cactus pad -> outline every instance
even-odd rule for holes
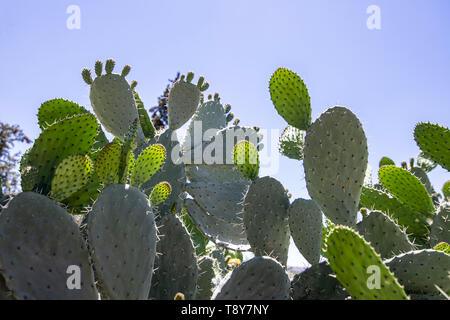
[[[215,259],[208,256],[203,256],[199,261],[199,273],[198,278],[197,289],[195,299],[198,300],[210,300],[212,295],[215,284],[215,278],[217,277],[215,269],[218,269],[217,262]]]
[[[416,211],[425,215],[425,216],[432,217],[435,210],[432,200],[425,187],[420,180],[407,170],[393,166],[384,166],[379,169],[379,180],[387,190],[405,205]]]
[[[288,300],[289,296],[290,282],[287,274],[281,265],[274,259],[267,257],[256,257],[243,263],[232,271],[224,278],[216,289],[212,297],[213,300]]]
[[[156,252],[156,229],[153,213],[147,198],[141,191],[128,185],[112,184],[102,190],[94,204],[88,218],[88,235],[89,245],[98,277],[107,296],[112,299],[147,299],[150,288]]]
[[[313,265],[318,263],[320,259],[322,238],[322,213],[316,204],[313,200],[297,199],[291,205],[288,212],[289,216],[289,225],[291,234],[295,244],[303,256],[309,263]]]
[[[284,68],[280,68],[275,71],[270,80],[269,88],[272,101],[277,111],[290,125],[302,130],[307,130],[311,122],[311,105],[309,93],[303,81],[296,73]]]
[[[180,81],[175,82],[173,86],[169,91],[168,104],[168,120],[170,129],[175,130],[182,126],[192,117],[196,110],[200,101],[200,97],[201,93],[200,89],[196,85],[182,80],[178,80]]]
[[[310,127],[305,138],[304,159],[304,165],[307,188],[312,199],[316,201],[322,211],[333,223],[353,226],[355,224],[360,195],[366,173],[368,154],[366,137],[359,120],[351,111],[344,107],[337,106],[329,109],[322,114]]]
[[[450,171],[450,129],[440,126],[436,124],[426,123],[420,123],[415,127],[414,134],[414,138],[416,142],[425,155],[431,159],[435,162],[439,164],[444,168]]]
[[[298,160],[302,160],[303,158],[304,140],[304,136],[302,131],[292,126],[287,126],[284,130],[282,134],[279,139],[279,152],[291,159]]]
[[[437,213],[433,219],[430,232],[430,244],[433,246],[441,242],[445,242],[450,243],[450,203],[444,202],[439,206]]]
[[[260,164],[259,161],[259,156],[257,148],[249,142],[244,140],[237,143],[234,149],[234,162],[236,166],[245,178],[250,180],[254,180],[258,177]]]
[[[171,300],[179,292],[183,293],[186,300],[190,300],[194,299],[197,285],[198,273],[198,269],[197,260],[194,247],[186,228],[177,216],[172,214],[166,214],[158,223],[158,228],[159,240],[157,244],[157,250],[158,254],[155,261],[155,272],[153,278],[149,299]]]
[[[379,162],[379,166],[380,168],[385,165],[394,165],[395,167],[395,162],[391,159],[387,157],[383,157]]]
[[[371,300],[406,300],[407,297],[403,289],[375,251],[365,240],[350,228],[343,226],[336,226],[327,237],[327,255],[331,267],[336,274],[337,278],[347,291],[354,299]],[[376,274],[372,274],[371,268],[379,271],[379,288],[371,280],[371,276],[376,278]],[[374,288],[369,287],[369,283],[374,285]]]
[[[89,113],[86,109],[71,101],[63,99],[53,99],[43,103],[39,109],[38,114],[38,123],[41,130],[45,130],[49,126],[60,120],[76,115],[85,114]]]
[[[156,144],[148,147],[143,151],[140,154],[136,160],[132,173],[131,178],[131,184],[135,186],[139,187],[151,178],[160,168],[163,164],[165,160],[166,156],[166,150],[164,146],[160,144]]]
[[[167,182],[162,182],[160,183],[154,187],[150,195],[150,202],[152,206],[156,206],[160,204],[166,200],[170,195],[171,191],[171,187],[169,183]]]
[[[101,182],[106,185],[118,182],[119,178],[119,166],[120,162],[121,146],[115,142],[111,142],[102,149],[99,154],[95,163],[95,170]]]
[[[13,296],[19,299],[56,299],[99,299],[94,283],[93,273],[89,262],[88,251],[75,223],[70,215],[53,201],[42,195],[32,192],[24,192],[11,200],[0,216],[0,269],[8,287],[12,292]],[[67,285],[70,275],[68,271],[69,266],[79,266],[81,278],[81,289],[70,289]]]
[[[248,240],[252,248],[256,255],[264,256],[264,255],[276,258],[282,265],[286,265],[290,239],[288,216],[289,201],[286,191],[280,182],[273,178],[269,177],[264,177],[256,180],[251,184],[244,199],[243,212],[243,220]]]

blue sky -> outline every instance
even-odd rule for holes
[[[1,121],[20,125],[31,139],[40,134],[35,116],[41,102],[57,97],[69,99],[89,108],[89,88],[79,75],[84,66],[92,67],[97,59],[115,58],[118,69],[127,63],[133,67],[127,79],[139,81],[138,90],[147,107],[155,105],[169,78],[180,72],[194,71],[198,75],[204,75],[210,85],[210,92],[219,92],[223,102],[230,103],[241,124],[281,130],[287,125],[273,108],[268,90],[268,82],[273,71],[282,66],[297,72],[304,80],[310,92],[314,119],[329,107],[338,104],[349,107],[361,120],[368,139],[370,164],[375,171],[382,156],[388,156],[398,162],[417,156],[419,150],[413,139],[413,128],[418,121],[431,121],[448,127],[450,120],[450,2],[446,0],[384,0],[327,0],[189,1],[80,1],[26,1],[18,0],[0,2],[0,99]],[[280,157],[280,171],[274,174],[295,197],[307,197],[302,166],[294,160]],[[66,26],[68,5],[78,5],[81,11],[81,29],[69,30]],[[371,5],[377,5],[381,11],[381,30],[369,30],[365,24],[369,16],[365,10]],[[449,173],[438,167],[429,177],[438,190],[450,177]],[[27,146],[18,146],[17,150],[25,150]]]

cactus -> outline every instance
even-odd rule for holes
[[[444,201],[438,209],[436,214],[431,225],[430,238],[430,245],[433,246],[441,242],[445,242],[450,243],[450,203]]]
[[[88,251],[78,231],[78,226],[67,212],[53,201],[42,195],[32,192],[24,192],[13,198],[2,212],[0,216],[0,269],[6,285],[15,299],[99,299],[94,283],[93,273],[89,262]],[[67,286],[68,280],[68,273],[79,267],[81,278],[81,287],[77,290],[72,290]],[[74,269],[68,269],[74,265]]]
[[[244,198],[243,213],[243,219],[248,240],[255,254],[261,256],[270,256],[278,260],[282,265],[286,265],[289,245],[290,234],[289,230],[288,215],[289,201],[284,187],[276,179],[269,177],[263,177],[255,180],[250,186]],[[271,225],[270,229],[266,227]]]
[[[234,163],[238,169],[246,179],[250,180],[254,180],[258,177],[260,164],[259,161],[259,157],[257,148],[254,145],[247,141],[244,140],[237,143],[234,149]]]
[[[450,129],[440,126],[436,124],[424,123],[420,123],[416,125],[414,132],[414,138],[417,144],[424,154],[435,162],[439,164],[444,168],[450,172]]]
[[[291,234],[295,244],[301,253],[308,262],[313,265],[318,263],[320,259],[322,236],[322,213],[316,204],[313,200],[297,199],[291,205],[288,212],[289,218],[289,226]]]
[[[385,165],[394,165],[395,167],[395,162],[391,159],[387,157],[382,157],[384,158],[380,159],[379,164],[379,168],[380,168]]]
[[[166,200],[170,195],[171,191],[171,187],[169,183],[164,181],[155,186],[152,191],[149,198],[150,198],[150,202],[152,206],[156,206],[160,204]]]
[[[269,88],[272,101],[277,111],[288,123],[288,124],[301,130],[307,130],[311,122],[311,106],[310,97],[307,89],[303,81],[296,73],[284,68],[280,68],[275,71],[270,80]]]
[[[139,155],[135,162],[134,167],[131,174],[130,181],[131,184],[137,187],[139,187],[144,183],[150,179],[160,168],[163,164],[165,160],[166,156],[166,150],[164,146],[160,144],[156,144],[148,147],[143,151]]]
[[[287,274],[281,265],[274,259],[267,257],[257,257],[245,262],[231,272],[224,278],[216,289],[212,297],[213,300],[288,300],[289,296],[290,281]]]
[[[152,279],[152,272],[154,265],[156,253],[156,228],[152,209],[146,196],[136,188],[128,185],[118,184],[111,184],[102,190],[88,215],[88,232],[89,246],[99,281],[108,299],[147,299]]]
[[[197,289],[195,299],[198,300],[210,300],[212,296],[215,284],[215,280],[217,276],[215,271],[218,269],[217,262],[215,259],[208,256],[204,256],[198,261],[199,267],[199,271],[197,285]]]
[[[448,182],[447,180],[443,186],[442,191],[444,196],[447,201],[450,201],[450,180],[448,180]]]
[[[430,159],[424,152],[420,152],[418,156],[417,157],[417,165],[421,168],[427,173],[428,173],[434,169],[437,165],[437,163]]]
[[[312,199],[316,201],[326,216],[334,223],[352,226],[356,224],[356,216],[361,192],[366,172],[368,155],[366,138],[361,124],[356,116],[346,108],[337,106],[327,110],[314,122],[308,130],[305,140],[304,157],[304,165],[307,188]]]
[[[347,291],[354,299],[375,300],[381,299],[392,300],[406,300],[407,296],[404,290],[400,285],[395,277],[389,270],[375,251],[363,238],[350,228],[342,226],[336,226],[327,238],[327,255],[331,267],[336,274],[337,278]],[[380,284],[377,289],[376,283],[372,283],[370,276],[374,271],[378,273]],[[368,286],[369,283],[374,286]]]
[[[198,269],[197,260],[194,247],[189,235],[183,224],[176,215],[170,214],[166,214],[158,223],[158,232],[159,240],[157,244],[157,250],[158,254],[155,263],[155,271],[149,296],[150,299],[172,300],[177,292],[182,292],[186,300],[190,300],[194,299],[196,290],[198,274]]]
[[[303,160],[304,139],[304,135],[302,131],[292,126],[287,126],[284,130],[282,134],[279,139],[279,152],[289,158],[296,160]]]

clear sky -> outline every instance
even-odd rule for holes
[[[287,124],[276,112],[271,102],[268,87],[269,76],[279,67],[286,67],[298,73],[304,80],[310,92],[314,119],[329,107],[338,104],[349,107],[360,119],[368,139],[370,164],[374,170],[374,179],[381,156],[389,156],[398,163],[418,155],[419,150],[412,137],[416,122],[427,121],[450,126],[450,1],[446,0],[291,0],[161,1],[95,1],[89,0],[30,1],[0,1],[0,99],[1,121],[19,125],[31,139],[39,135],[36,115],[39,105],[49,99],[60,97],[72,100],[90,109],[89,88],[82,80],[80,73],[84,66],[92,67],[97,59],[115,58],[118,69],[127,63],[133,67],[127,79],[139,81],[138,91],[147,108],[154,105],[168,82],[178,71],[185,73],[190,70],[205,77],[210,84],[210,92],[219,92],[223,102],[230,103],[242,125],[259,126],[265,129],[283,129]],[[307,197],[302,166],[299,162],[281,157],[278,171],[270,174],[279,179],[295,197]],[[365,12],[371,4],[380,8],[381,30],[368,30],[366,23],[370,15]],[[71,4],[80,7],[80,29],[68,29],[66,23],[70,15],[66,11]],[[439,167],[429,175],[435,188],[440,190],[450,174]],[[290,264],[299,264],[294,248]],[[18,150],[25,150],[27,146],[18,146]]]

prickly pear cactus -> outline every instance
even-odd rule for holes
[[[378,211],[372,211],[368,216],[364,217],[362,221],[356,225],[356,229],[373,247],[378,254],[384,259],[390,258],[401,253],[407,252],[415,249],[414,245],[410,242],[406,233],[388,216]]]
[[[296,73],[284,68],[280,68],[275,71],[270,80],[269,88],[272,101],[277,111],[290,125],[302,130],[307,130],[311,122],[311,105],[309,93],[303,81]]]
[[[327,237],[327,255],[331,267],[336,274],[337,278],[347,291],[354,299],[371,300],[406,300],[407,296],[395,277],[389,270],[375,251],[363,238],[350,228],[342,226],[336,226]]]
[[[213,258],[208,256],[204,256],[198,261],[199,266],[199,270],[197,287],[195,299],[198,300],[210,300],[215,286],[215,280],[217,276],[216,271],[218,269],[218,265],[217,261]]]
[[[348,108],[337,106],[326,110],[310,127],[305,138],[304,159],[304,165],[307,188],[312,199],[316,201],[324,213],[333,223],[353,226],[356,222],[357,209],[366,172],[368,157],[367,140],[359,120]]]
[[[394,165],[395,167],[395,162],[391,159],[387,157],[382,157],[384,158],[381,158],[379,162],[379,166],[380,168],[385,165]]]
[[[245,178],[249,180],[254,180],[258,177],[260,164],[259,161],[259,156],[257,148],[249,142],[244,140],[237,143],[234,149],[234,163],[238,169]]]
[[[433,246],[441,242],[445,242],[450,243],[450,203],[445,202],[440,205],[431,225],[430,238],[430,245]]]
[[[265,256],[270,256],[276,258],[282,265],[286,265],[288,253],[290,236],[288,217],[289,200],[286,191],[278,180],[270,177],[263,177],[255,180],[250,186],[244,198],[243,213],[243,220],[248,240],[252,248],[256,255]]]
[[[289,217],[289,226],[291,234],[295,244],[303,256],[309,263],[313,265],[318,263],[320,259],[322,238],[322,213],[315,202],[313,200],[297,199],[290,205],[288,213]]]
[[[86,246],[71,215],[53,201],[42,195],[32,192],[24,192],[12,199],[0,215],[0,276],[4,277],[6,286],[10,290],[13,297],[17,299],[98,299],[97,292]],[[72,272],[77,272],[78,269],[81,277],[79,289],[73,289],[70,285],[78,286],[75,280],[70,278]]]
[[[194,247],[186,228],[177,216],[173,214],[166,214],[158,223],[158,234],[159,240],[157,244],[157,250],[158,254],[155,263],[155,271],[152,282],[149,298],[153,299],[172,300],[175,295],[180,292],[184,295],[186,300],[191,300],[195,298],[198,276],[198,269],[197,260]]]
[[[88,241],[97,275],[104,293],[111,299],[147,299],[150,288],[156,252],[156,229],[153,212],[146,195],[136,188],[128,185],[112,184],[102,190],[88,215]]]
[[[282,134],[279,139],[279,150],[282,154],[291,159],[298,160],[303,160],[304,136],[303,131],[292,126],[287,126],[284,130]]]
[[[414,138],[417,144],[424,153],[424,154],[435,162],[439,164],[444,168],[450,172],[450,129],[440,126],[436,124],[426,123],[420,123],[415,126],[414,132]]]
[[[130,85],[125,78],[130,70],[130,66],[125,66],[121,74],[116,74],[112,73],[115,63],[113,59],[107,59],[105,66],[106,74],[102,74],[103,70],[103,66],[101,61],[97,61],[95,67],[96,79],[92,80],[90,70],[86,68],[82,70],[82,76],[86,83],[90,85],[90,97],[91,105],[97,117],[106,130],[121,140],[124,140],[129,128],[135,119],[139,119],[139,117],[132,89]],[[137,135],[137,140],[141,142],[145,140],[141,127],[139,125]]]
[[[243,263],[232,271],[224,278],[216,289],[212,297],[213,300],[289,300],[290,281],[287,274],[281,265],[274,259],[267,257],[256,257]]]

